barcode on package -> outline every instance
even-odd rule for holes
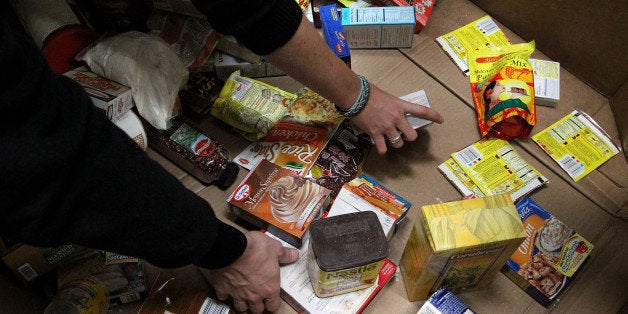
[[[23,276],[26,281],[30,281],[38,276],[37,272],[27,263],[26,263],[21,266],[17,268],[17,271]]]
[[[470,146],[456,153],[457,156],[460,161],[470,167],[474,164],[481,160],[482,155],[480,151],[476,148],[474,146]]]
[[[220,304],[209,298],[206,298],[201,308],[198,313],[201,314],[229,314],[230,310],[230,308],[224,304]]]
[[[582,174],[585,170],[584,168],[584,164],[578,161],[575,157],[570,155],[566,155],[558,161],[559,165],[573,178],[575,178]]]
[[[491,35],[496,32],[499,31],[499,28],[495,22],[489,17],[486,18],[479,21],[478,21],[476,25],[479,30],[486,35]]]

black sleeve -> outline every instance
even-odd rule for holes
[[[122,131],[109,121],[101,111],[95,108],[82,88],[70,79],[50,72],[41,54],[32,41],[23,36],[7,30],[0,21],[0,68],[2,72],[0,83],[0,234],[14,240],[39,246],[50,246],[72,243],[138,257],[162,267],[178,267],[192,263],[202,267],[215,268],[225,266],[240,256],[246,247],[246,238],[241,232],[217,219],[210,205],[187,189],[176,179],[150,158]]]
[[[248,48],[257,54],[262,55],[270,53],[282,46],[292,38],[298,28],[303,15],[301,9],[295,0],[248,0],[244,1],[222,0],[191,0],[197,9],[206,15],[211,26],[220,33],[234,36]]]

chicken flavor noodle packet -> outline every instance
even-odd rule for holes
[[[470,83],[481,135],[507,140],[515,138],[527,138],[536,122],[536,108],[534,98],[534,85],[533,70],[528,60],[535,48],[534,40],[533,42],[470,51],[468,57],[470,73]]]

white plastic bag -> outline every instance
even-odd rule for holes
[[[135,31],[131,31],[102,39],[76,58],[85,61],[93,72],[100,75],[130,87],[132,91],[134,102],[141,116],[157,129],[167,129],[170,125],[170,120],[179,113],[175,111],[175,104],[178,93],[187,82],[189,73],[186,67],[171,48],[158,36]]]

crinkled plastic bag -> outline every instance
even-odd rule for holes
[[[533,42],[470,51],[468,57],[470,73],[470,81],[473,99],[475,106],[481,135],[508,140],[515,138],[527,138],[536,122],[536,108],[534,98],[534,85],[533,70],[528,60],[535,48],[534,40]]]
[[[131,31],[102,39],[78,56],[77,59],[85,61],[93,72],[130,87],[132,91],[133,98],[140,115],[156,128],[163,130],[171,126],[170,120],[179,113],[175,105],[179,90],[186,84],[188,77],[188,71],[186,67],[175,53],[160,37],[135,31]]]

